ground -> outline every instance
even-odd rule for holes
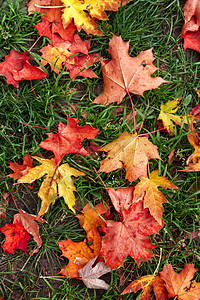
[[[30,251],[37,247],[32,238],[28,246],[28,254],[18,249],[13,255],[0,250],[0,296],[7,300],[13,299],[26,300],[37,298],[42,300],[53,299],[102,299],[136,299],[140,293],[121,296],[119,295],[130,282],[144,275],[161,272],[165,263],[171,263],[176,272],[180,272],[186,263],[194,263],[196,269],[195,280],[200,282],[199,241],[198,235],[192,236],[199,228],[199,172],[183,172],[187,158],[193,153],[193,148],[187,140],[188,126],[175,126],[174,136],[157,130],[156,119],[159,114],[160,104],[176,98],[182,97],[179,115],[189,113],[199,100],[194,88],[200,89],[199,76],[200,72],[198,52],[183,49],[183,41],[180,36],[184,20],[182,11],[185,1],[159,0],[155,1],[141,0],[133,0],[115,12],[108,12],[109,21],[99,22],[104,37],[88,36],[81,30],[82,39],[91,39],[91,53],[99,53],[105,59],[111,59],[107,51],[112,34],[121,35],[124,42],[130,41],[129,56],[136,56],[142,51],[152,48],[158,70],[155,74],[168,81],[157,89],[145,92],[144,97],[131,94],[135,110],[138,112],[135,123],[142,124],[141,133],[157,131],[149,134],[151,142],[157,146],[162,160],[151,160],[149,167],[151,171],[159,169],[162,176],[166,177],[179,187],[177,191],[161,189],[169,202],[164,205],[164,225],[157,235],[150,237],[155,247],[150,261],[141,262],[138,266],[132,257],[127,257],[122,267],[102,277],[110,286],[108,291],[87,289],[81,280],[65,278],[58,273],[68,262],[58,247],[57,241],[69,239],[82,242],[86,235],[74,214],[67,207],[62,198],[57,199],[55,204],[51,205],[44,217],[48,223],[40,225],[40,234],[43,243],[39,253],[29,256]],[[8,167],[10,162],[22,162],[24,154],[42,155],[46,158],[51,158],[53,154],[39,147],[40,142],[48,137],[45,129],[23,125],[21,122],[57,131],[59,120],[66,124],[66,117],[78,118],[80,127],[86,124],[100,129],[100,134],[92,142],[99,147],[104,146],[118,137],[121,132],[134,132],[133,121],[127,122],[127,116],[132,113],[128,95],[122,102],[123,109],[115,103],[105,106],[90,103],[104,90],[100,63],[96,63],[92,68],[99,77],[91,79],[78,77],[72,82],[64,68],[59,75],[51,72],[47,65],[48,76],[44,80],[22,81],[18,89],[6,84],[6,79],[0,75],[0,137],[2,148],[0,155],[0,186],[1,200],[4,193],[9,193],[10,197],[5,219],[0,219],[0,227],[13,222],[13,216],[18,212],[13,200],[13,196],[18,207],[31,214],[38,214],[41,202],[37,194],[42,180],[36,181],[33,190],[24,185],[13,185],[14,181],[7,175],[13,172]],[[38,37],[37,31],[33,26],[41,20],[40,14],[27,15],[27,1],[1,1],[0,24],[0,56],[2,60],[14,48],[21,52],[27,51]],[[103,201],[110,202],[109,197],[93,168],[99,169],[99,161],[106,157],[106,153],[94,154],[90,160],[83,155],[69,154],[62,160],[87,175],[74,180],[76,188],[76,208],[78,213],[89,202],[95,205]],[[130,186],[123,169],[100,175],[107,187],[118,188]],[[35,59],[34,64],[39,62],[40,49],[48,41],[44,36],[32,50]],[[172,163],[168,163],[168,157],[172,149],[176,149]],[[0,232],[1,246],[5,240],[4,234]],[[88,147],[91,143],[86,139],[83,146]],[[68,93],[71,89],[75,92]],[[152,294],[152,300],[156,297]]]

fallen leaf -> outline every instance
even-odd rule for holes
[[[115,190],[111,188],[107,188],[107,190],[112,201],[114,207],[117,212],[122,213],[123,209],[127,210],[128,211],[131,207],[134,201],[133,202],[134,189],[136,189],[132,186],[130,186],[126,188],[120,188],[116,190]]]
[[[4,242],[2,246],[3,250],[9,253],[14,254],[15,249],[20,249],[27,253],[27,248],[28,242],[31,237],[22,225],[18,222],[14,223],[16,224],[6,224],[4,227],[0,228],[0,231],[3,232],[6,237],[6,241]]]
[[[9,54],[5,57],[5,61],[0,63],[0,75],[5,76],[7,79],[7,84],[11,84],[18,89],[19,85],[19,81],[24,80],[42,79],[42,78],[47,76],[47,75],[41,68],[34,66],[33,66],[29,63],[29,59],[30,59],[29,55],[27,52],[21,53],[18,52],[14,49],[12,49]]]
[[[142,289],[141,295],[140,296],[140,300],[151,300],[151,291],[153,290],[155,294],[157,300],[168,300],[168,294],[167,290],[165,286],[165,281],[158,276],[154,275],[146,275],[148,276],[143,276],[136,280],[131,283],[122,293],[122,295],[134,292],[135,294],[138,290]]]
[[[175,151],[175,147],[170,153],[168,157],[168,164],[171,165],[173,161]]]
[[[145,191],[144,202],[144,208],[149,208],[150,213],[161,226],[163,223],[162,217],[164,210],[162,203],[166,203],[168,202],[163,193],[159,190],[158,191],[158,186],[165,188],[173,189],[177,189],[178,187],[173,184],[172,182],[167,179],[167,177],[159,176],[158,177],[159,170],[155,171],[153,171],[149,174],[149,178],[143,176],[139,178],[140,182],[135,186],[134,196],[135,202]]]
[[[185,265],[182,271],[178,274],[174,271],[172,265],[170,264],[164,266],[162,272],[160,272],[160,276],[165,282],[166,287],[168,292],[168,297],[170,298],[175,297],[179,300],[199,300],[200,298],[200,283],[198,283],[194,280],[192,281],[193,278],[196,271],[196,270],[193,263],[189,263],[191,264],[185,264]]]
[[[74,64],[74,62],[73,57],[69,57],[73,54],[67,50],[71,44],[70,42],[64,42],[62,43],[57,44],[54,46],[48,44],[40,49],[41,53],[42,51],[41,62],[43,66],[44,66],[49,63],[51,68],[51,71],[53,71],[58,74],[63,67],[63,62],[64,64],[67,60],[68,63]]]
[[[92,139],[99,133],[99,130],[90,126],[86,125],[82,127],[77,125],[79,120],[72,118],[68,118],[68,123],[69,124],[65,125],[59,120],[58,134],[50,133],[46,134],[50,137],[40,143],[40,147],[53,152],[55,156],[55,161],[56,165],[58,165],[66,153],[76,153],[89,156],[91,153],[82,146],[82,142],[85,138]]]
[[[14,219],[13,223],[19,222],[25,229],[27,232],[33,236],[34,240],[37,244],[38,248],[37,247],[34,251],[34,253],[37,253],[42,244],[42,242],[41,238],[39,234],[39,230],[38,223],[46,223],[45,219],[39,218],[35,215],[29,214],[24,211],[20,209],[19,208],[19,213],[14,215]]]
[[[47,212],[48,208],[51,203],[54,203],[58,193],[59,197],[63,197],[65,202],[72,211],[74,211],[73,207],[75,203],[75,197],[73,192],[76,190],[71,176],[75,176],[76,177],[85,175],[85,174],[75,169],[70,167],[67,163],[63,164],[58,167],[56,165],[53,158],[50,160],[44,159],[34,156],[33,158],[42,164],[33,168],[24,176],[19,179],[17,183],[30,183],[46,175],[46,177],[40,187],[38,195],[42,201],[41,208],[38,216],[40,216]],[[58,192],[56,191],[58,187]]]
[[[100,254],[104,256],[106,260],[106,264],[108,264],[111,269],[115,269],[122,265],[124,258],[129,255],[134,258],[137,263],[141,260],[146,260],[150,259],[151,255],[150,251],[154,246],[150,243],[148,238],[150,234],[156,234],[161,227],[155,219],[148,213],[147,209],[144,209],[141,200],[137,203],[132,205],[131,209],[127,212],[124,208],[121,213],[121,222],[110,221],[106,221],[106,226],[101,228],[102,231],[106,233],[105,238],[102,243],[102,250]]]
[[[68,258],[69,262],[67,266],[62,269],[59,273],[66,276],[70,278],[77,278],[79,277],[78,270],[82,269],[88,262],[89,261],[95,257],[98,256],[101,249],[101,237],[98,232],[95,228],[93,229],[87,233],[87,239],[86,239],[82,242],[74,242],[70,239],[61,241],[58,242],[60,250],[62,251],[62,255]]]
[[[88,34],[99,35],[103,35],[99,29],[97,24],[96,19],[101,20],[109,20],[104,10],[111,11],[117,11],[119,7],[125,4],[127,0],[120,1],[118,0],[103,0],[100,2],[93,0],[87,1],[89,2],[84,1],[72,0],[62,0],[65,7],[63,11],[63,16],[62,14],[64,29],[73,20],[79,32],[82,28]]]
[[[157,147],[150,142],[147,137],[141,137],[136,134],[130,134],[127,132],[121,133],[117,139],[103,147],[98,150],[108,152],[107,158],[100,162],[101,165],[99,171],[108,173],[117,169],[124,167],[126,171],[126,178],[131,182],[142,176],[147,176],[147,168],[148,160],[154,158],[161,159],[158,152]]]
[[[111,270],[110,267],[106,266],[104,262],[101,261],[97,263],[94,267],[92,267],[95,262],[97,258],[97,256],[92,259],[90,259],[86,265],[81,269],[78,270],[78,272],[82,280],[86,286],[87,288],[98,289],[103,289],[108,290],[109,286],[109,285],[105,283],[106,282],[98,278],[105,274],[112,271]]]
[[[200,102],[198,105],[193,108],[190,114],[193,116],[194,116],[194,120],[198,122],[200,122]]]
[[[173,134],[174,132],[174,123],[178,124],[180,127],[183,122],[186,124],[188,124],[187,118],[185,117],[179,116],[174,114],[177,112],[178,108],[177,106],[182,98],[178,98],[167,102],[166,105],[165,105],[161,103],[161,110],[157,120],[162,120],[164,127],[168,132],[168,133]]]
[[[33,163],[33,158],[32,160],[28,153],[26,156],[23,156],[23,164],[10,162],[10,165],[8,166],[14,173],[7,175],[15,180],[16,180],[27,174],[29,170],[33,168],[32,161]]]
[[[124,43],[121,37],[113,36],[114,37],[110,40],[108,52],[111,54],[112,58],[111,62],[105,63],[105,61],[101,62],[104,84],[104,93],[97,97],[94,101],[94,103],[103,104],[107,105],[108,104],[114,102],[120,103],[127,93],[130,92],[139,95],[143,95],[144,92],[151,89],[158,88],[162,83],[167,82],[160,77],[150,77],[157,69],[153,64],[154,58],[151,49],[145,51],[141,51],[137,57],[130,57],[128,53],[129,47],[129,42]]]
[[[200,52],[200,4],[199,0],[187,0],[183,9],[185,20],[184,26],[183,27],[181,36],[184,37],[184,49],[190,48]]]
[[[84,214],[80,215],[77,215],[81,227],[83,227],[86,232],[87,232],[97,227],[104,226],[105,224],[104,220],[101,217],[102,214],[108,213],[109,209],[107,206],[102,203],[100,203],[93,208],[89,203],[82,209],[84,210],[80,211]]]

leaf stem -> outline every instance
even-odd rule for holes
[[[126,89],[126,93],[128,94],[130,101],[133,113],[134,125],[134,133],[136,133],[136,127],[135,116],[135,112],[132,99],[130,94],[127,88]]]
[[[53,132],[56,134],[59,134],[53,130],[46,128],[35,125],[31,125],[26,123],[23,123],[22,121],[18,122],[20,123],[27,126],[34,127],[46,130]]]
[[[48,26],[43,30],[41,34],[38,38],[29,49],[29,50],[26,51],[30,52],[40,39],[43,35],[43,34],[51,25],[52,24],[48,24]]]

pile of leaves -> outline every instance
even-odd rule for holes
[[[116,10],[122,5],[128,5],[127,1],[105,0],[100,3],[85,3],[85,1],[49,0],[31,0],[28,5],[29,15],[34,11],[42,14],[42,21],[36,25],[39,36],[47,36],[50,42],[41,49],[41,67],[33,66],[30,62],[30,54],[26,52],[20,53],[14,49],[5,57],[5,61],[0,63],[0,75],[7,77],[7,83],[19,88],[19,81],[26,80],[41,79],[47,75],[42,66],[50,65],[51,70],[57,74],[64,68],[69,71],[69,75],[72,80],[78,76],[93,78],[98,76],[89,67],[97,61],[101,61],[104,86],[104,92],[94,99],[93,103],[105,105],[115,102],[121,104],[124,97],[128,95],[132,109],[131,117],[134,121],[134,133],[124,132],[120,134],[118,138],[103,146],[95,144],[95,152],[101,160],[101,152],[107,152],[107,157],[100,161],[100,169],[95,171],[101,181],[101,173],[109,173],[124,168],[126,173],[125,179],[131,184],[125,188],[114,189],[106,187],[102,180],[104,187],[110,198],[107,202],[101,202],[94,207],[90,202],[84,207],[80,214],[76,214],[75,201],[75,194],[76,188],[72,177],[86,176],[86,174],[70,166],[70,153],[75,153],[78,157],[83,155],[89,158],[93,155],[92,140],[101,133],[100,129],[88,125],[78,126],[79,120],[74,118],[67,118],[66,124],[59,121],[58,132],[50,132],[47,139],[42,141],[39,145],[42,149],[49,151],[47,157],[54,155],[49,159],[39,156],[30,157],[28,153],[23,159],[23,164],[10,162],[9,168],[14,171],[9,176],[16,180],[18,184],[26,183],[30,185],[40,178],[44,178],[37,195],[41,200],[41,206],[38,215],[32,215],[18,208],[19,213],[14,215],[13,224],[7,224],[0,229],[4,234],[6,239],[2,245],[4,251],[14,253],[15,249],[21,249],[27,253],[27,245],[32,236],[37,245],[28,255],[33,255],[39,251],[42,244],[42,240],[39,234],[39,224],[46,222],[44,218],[46,213],[59,197],[63,197],[66,204],[79,220],[80,225],[85,231],[85,239],[80,242],[75,242],[69,239],[58,241],[58,246],[69,262],[60,272],[64,277],[81,279],[88,288],[101,289],[108,289],[109,285],[99,277],[123,266],[125,260],[128,255],[132,257],[138,265],[143,261],[150,260],[154,246],[150,236],[158,234],[164,224],[163,215],[164,210],[163,203],[168,203],[165,195],[166,191],[161,192],[158,187],[174,190],[179,188],[155,169],[152,160],[150,173],[149,161],[153,159],[162,161],[158,149],[149,139],[149,134],[139,134],[143,124],[136,124],[135,117],[137,113],[130,94],[142,95],[145,91],[157,88],[162,84],[168,84],[165,80],[157,76],[151,77],[157,69],[154,65],[154,57],[151,49],[143,51],[136,57],[129,56],[129,42],[124,43],[121,37],[114,36],[110,39],[108,52],[111,56],[111,60],[104,60],[99,54],[89,55],[90,40],[82,41],[78,33],[82,28],[87,34],[102,35],[98,27],[97,20],[108,20],[105,10]],[[171,264],[164,266],[160,276],[154,274],[141,277],[133,282],[123,291],[122,295],[142,289],[141,299],[151,299],[150,291],[154,291],[156,299],[200,299],[200,284],[193,279],[196,270],[193,264],[186,265],[178,275],[173,269]],[[200,138],[195,127],[199,120],[199,105],[194,108],[191,113],[182,116],[176,115],[182,98],[178,98],[161,105],[160,112],[157,119],[160,131],[173,136],[175,124],[189,127],[188,140],[195,150],[189,157],[184,171],[200,172]],[[191,48],[200,52],[198,41],[200,29],[200,4],[196,1],[187,0],[184,8],[185,22],[182,33],[185,48]],[[5,205],[2,209],[1,218],[5,217],[9,197],[5,192],[3,201]],[[90,146],[84,146],[85,139],[90,140]],[[61,163],[67,157],[69,163]],[[37,161],[37,165],[33,166],[33,159]]]

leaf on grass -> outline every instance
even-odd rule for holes
[[[5,61],[0,63],[0,75],[5,76],[7,79],[7,84],[11,84],[18,89],[19,85],[19,81],[23,80],[27,80],[42,79],[42,78],[47,76],[47,75],[40,67],[32,66],[29,62],[30,58],[28,53],[27,52],[21,53],[18,52],[14,49],[12,49],[9,54],[5,57]]]
[[[135,188],[132,186],[130,186],[126,188],[120,188],[116,190],[115,190],[111,188],[107,188],[107,190],[112,201],[114,207],[117,212],[122,213],[123,209],[127,210],[128,211],[131,207],[134,201],[133,202],[134,196],[133,198]]]
[[[125,95],[129,92],[139,95],[143,95],[144,92],[151,89],[158,88],[162,83],[167,82],[160,77],[150,77],[157,69],[153,64],[154,58],[151,49],[145,51],[141,51],[137,57],[130,57],[128,53],[129,47],[129,42],[124,43],[121,37],[113,36],[114,37],[110,40],[108,52],[112,55],[112,59],[109,63],[102,62],[102,69],[104,84],[104,93],[97,97],[94,101],[94,103],[104,104],[106,105],[113,102],[121,102]]]
[[[200,298],[200,283],[198,283],[194,280],[192,281],[193,278],[196,271],[196,270],[193,263],[189,263],[191,264],[185,264],[185,265],[182,271],[178,274],[174,271],[172,265],[170,264],[164,266],[162,272],[160,272],[160,276],[165,282],[166,287],[168,292],[168,297],[170,298],[175,297],[179,300],[199,300]]]
[[[89,260],[89,261],[82,269],[78,270],[78,272],[82,280],[86,286],[87,288],[98,289],[103,289],[108,290],[109,286],[109,285],[105,283],[106,282],[98,278],[105,274],[112,271],[111,270],[110,267],[106,266],[104,262],[101,261],[97,263],[94,267],[92,267],[95,262],[97,258],[97,256]]]
[[[81,215],[77,215],[81,227],[83,227],[86,232],[87,232],[97,227],[104,226],[105,224],[104,220],[99,216],[102,215],[106,213],[108,213],[109,209],[107,206],[102,203],[100,203],[93,208],[89,203],[83,208],[84,209],[80,212],[84,213]]]
[[[67,266],[62,269],[59,273],[66,276],[70,278],[77,278],[79,277],[78,270],[82,269],[88,262],[89,261],[95,257],[98,256],[101,249],[101,237],[98,232],[95,228],[93,229],[87,233],[87,239],[86,239],[82,242],[74,242],[70,239],[61,241],[58,242],[60,250],[62,251],[62,255],[68,258],[69,262]]]
[[[149,208],[150,213],[161,226],[163,223],[162,217],[164,210],[162,204],[163,203],[167,203],[168,201],[160,190],[158,190],[158,186],[165,188],[173,189],[177,189],[178,187],[173,184],[172,182],[167,179],[167,177],[159,176],[158,175],[159,170],[155,171],[154,171],[149,174],[149,178],[143,176],[139,178],[140,182],[135,186],[134,196],[135,202],[145,191],[144,202],[144,208]]]
[[[120,6],[126,4],[127,0],[120,1],[118,0],[103,0],[99,2],[95,0],[84,1],[74,0],[61,0],[65,6],[62,17],[63,19],[63,24],[65,28],[73,20],[78,30],[78,31],[85,30],[87,34],[99,35],[103,35],[99,29],[97,24],[96,19],[101,20],[109,20],[104,10],[113,11],[117,11]]]
[[[136,134],[130,134],[127,132],[120,134],[118,138],[112,142],[98,150],[108,152],[107,158],[100,162],[101,165],[99,171],[108,173],[117,169],[124,167],[126,171],[126,178],[131,182],[135,180],[141,176],[147,176],[147,168],[148,160],[154,158],[161,159],[158,152],[157,147],[150,142],[147,137],[141,137]]]
[[[69,124],[65,125],[59,120],[58,134],[50,133],[46,134],[50,137],[40,143],[40,147],[53,152],[55,156],[55,163],[58,165],[66,153],[76,153],[89,156],[91,152],[87,150],[82,146],[82,142],[85,138],[92,139],[99,133],[99,130],[90,126],[86,125],[82,127],[77,125],[79,120],[72,118],[68,118],[68,123]]]
[[[177,111],[179,107],[177,107],[177,106],[182,98],[178,98],[171,101],[169,100],[165,105],[161,103],[161,110],[157,120],[162,120],[164,127],[168,132],[168,133],[173,134],[174,132],[174,123],[178,124],[180,127],[183,122],[186,124],[188,124],[187,118],[184,115],[184,117],[176,115],[175,114]],[[189,119],[189,116],[188,117]]]
[[[61,165],[57,167],[53,159],[50,160],[44,159],[34,156],[33,158],[42,164],[30,170],[28,174],[22,177],[18,181],[18,183],[30,183],[46,175],[46,177],[43,182],[39,190],[38,196],[42,199],[41,209],[38,216],[40,216],[47,212],[48,208],[50,204],[55,202],[57,195],[64,198],[65,202],[72,211],[74,211],[73,207],[75,203],[75,197],[73,192],[76,190],[71,176],[75,176],[76,177],[85,175],[85,174],[75,169],[70,167],[67,163]],[[58,187],[58,192],[56,191]]]
[[[184,37],[184,49],[190,48],[200,52],[200,4],[199,0],[187,0],[183,9],[185,20],[184,26],[183,27],[181,36]]]
[[[106,221],[106,226],[102,227],[102,231],[106,233],[105,238],[102,243],[102,249],[101,253],[105,258],[107,263],[111,269],[115,269],[122,265],[124,258],[128,255],[134,258],[137,263],[141,260],[146,260],[150,259],[151,255],[150,250],[154,247],[151,243],[148,238],[150,234],[156,234],[161,227],[155,219],[148,213],[147,209],[144,209],[141,201],[133,205],[129,211],[123,209],[121,213],[122,222]]]
[[[27,174],[29,170],[33,168],[32,161],[33,163],[33,158],[32,160],[28,153],[26,156],[23,156],[23,164],[10,162],[10,165],[8,166],[14,173],[7,175],[15,180],[16,180]]]
[[[193,146],[195,150],[193,154],[191,155],[190,156],[187,161],[188,166],[183,170],[181,171],[200,171],[200,139],[197,132],[194,127],[193,123],[191,122],[189,130],[190,133],[187,135],[189,143]]]
[[[6,237],[6,241],[4,242],[2,246],[3,250],[9,253],[13,254],[15,250],[16,249],[20,249],[27,253],[27,248],[28,242],[31,237],[22,225],[18,222],[14,223],[16,224],[6,224],[4,227],[0,228],[0,231],[3,232]]]
[[[41,62],[43,66],[44,66],[49,63],[51,67],[51,71],[55,71],[55,73],[59,74],[60,71],[63,67],[63,63],[67,62],[66,61],[71,64],[74,64],[74,60],[72,56],[71,58],[72,53],[67,50],[71,44],[72,43],[67,42],[63,42],[63,43],[56,44],[55,46],[48,44],[40,49],[41,53],[42,51],[42,56]],[[70,58],[68,60],[68,57],[70,57]]]
[[[39,218],[35,215],[29,214],[24,211],[20,209],[19,208],[19,213],[14,215],[14,219],[13,223],[19,222],[25,229],[28,233],[32,235],[34,239],[37,244],[38,248],[37,247],[34,251],[34,253],[37,253],[42,244],[42,242],[41,238],[39,234],[39,230],[38,223],[46,223],[45,219]]]
[[[140,300],[151,300],[151,291],[153,290],[155,294],[157,300],[168,300],[168,294],[167,290],[165,286],[165,281],[158,276],[154,275],[146,275],[148,276],[143,276],[136,280],[131,283],[122,293],[122,295],[134,292],[135,294],[138,290],[142,289],[142,292],[140,296]]]

